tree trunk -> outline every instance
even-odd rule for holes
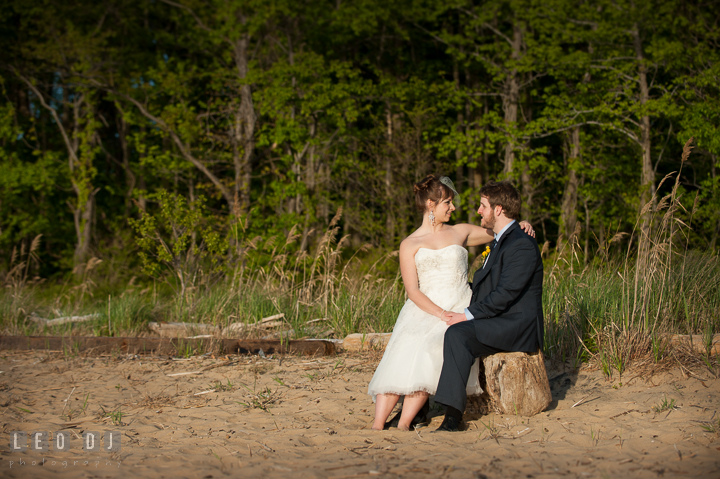
[[[642,270],[645,266],[650,247],[650,226],[652,214],[652,208],[647,204],[652,201],[654,190],[654,172],[651,157],[651,141],[650,116],[644,112],[640,119],[640,144],[642,152],[641,169],[641,183],[640,208],[641,222],[640,226],[641,234],[639,245],[638,269]],[[647,66],[645,65],[639,28],[636,23],[633,32],[633,37],[639,76],[640,98],[640,106],[646,105],[649,99],[649,90],[647,78]]]
[[[532,186],[531,176],[529,169],[529,164],[523,161],[522,166],[521,179],[522,191],[522,195],[521,218],[519,219],[530,221],[531,219],[532,206],[535,189]]]
[[[535,190],[530,172],[529,160],[525,159],[522,163],[521,182],[523,203],[522,201],[521,218],[530,222],[532,215],[532,209]],[[526,106],[524,110],[524,116],[527,121],[532,121],[532,105],[531,92],[528,90],[526,100]],[[529,147],[529,141],[526,141],[519,145],[519,151],[526,151]]]
[[[503,174],[507,176],[511,175],[514,167],[515,153],[515,142],[512,131],[515,127],[518,119],[518,106],[520,93],[517,68],[513,68],[509,73],[504,86],[504,93],[502,99],[504,115],[504,121],[510,137],[505,147],[504,158],[504,165]],[[515,61],[519,60],[521,56],[521,50],[523,37],[521,29],[516,23],[513,27],[513,36],[511,46],[511,59]]]
[[[94,175],[92,165],[93,158],[91,154],[85,154],[81,149],[81,136],[92,136],[94,132],[89,129],[94,128],[93,121],[85,121],[81,130],[81,116],[88,116],[94,113],[91,104],[83,93],[76,91],[73,97],[72,107],[73,117],[73,125],[72,135],[68,134],[65,124],[57,113],[57,109],[52,107],[46,102],[45,97],[32,82],[16,71],[17,75],[33,92],[43,107],[54,119],[63,139],[68,155],[68,165],[72,187],[76,197],[75,202],[67,202],[73,214],[76,236],[76,245],[73,257],[75,269],[86,261],[89,250],[91,227],[93,215],[94,197],[98,190],[92,188],[92,182]],[[82,107],[84,103],[88,110],[83,112]],[[67,92],[67,88],[63,88],[63,92]],[[93,142],[91,137],[87,143]],[[63,111],[70,110],[65,107]]]
[[[462,191],[465,178],[463,165],[462,164],[462,154],[460,150],[456,148],[455,153],[456,167],[455,178],[456,176],[455,186],[458,191]],[[458,109],[456,119],[458,131],[467,134],[464,115],[462,109]],[[460,90],[460,75],[458,61],[453,61],[453,76],[455,89],[458,93]],[[458,210],[457,217],[459,218],[455,221],[462,221],[462,217],[463,209],[459,198],[455,198],[454,202]],[[462,47],[460,52],[463,52]]]
[[[385,242],[388,247],[393,247],[395,231],[395,218],[393,213],[394,209],[394,197],[392,193],[392,166],[389,152],[384,155],[384,190],[386,206],[385,208],[386,220]],[[395,150],[392,148],[393,140],[393,121],[391,109],[389,104],[386,104],[387,141],[391,151]]]
[[[91,227],[93,217],[94,197],[99,189],[92,189],[92,157],[82,150],[80,140],[82,136],[93,136],[93,131],[81,131],[81,118],[83,114],[83,102],[88,108],[84,115],[90,115],[92,110],[84,94],[74,94],[73,109],[73,129],[72,138],[69,144],[69,168],[71,175],[71,183],[77,198],[74,204],[70,204],[74,220],[77,240],[74,255],[74,265],[76,277],[82,276],[77,267],[86,262],[89,251]],[[86,128],[92,128],[92,121],[85,121]],[[92,144],[92,138],[87,142]]]
[[[473,193],[475,196],[470,198],[471,204],[468,206],[470,211],[469,220],[469,224],[480,224],[480,218],[477,213],[479,198],[479,192],[484,183],[487,174],[489,170],[488,137],[484,134],[482,153],[482,161],[478,160],[476,166],[472,171]],[[472,256],[477,256],[480,250],[480,246],[472,246],[468,249]],[[489,108],[487,96],[484,100],[484,115],[487,115]]]
[[[122,155],[121,160],[125,176],[127,189],[125,201],[125,217],[129,216],[132,203],[132,196],[137,180],[130,166],[130,158],[129,147],[127,139],[129,128],[124,116],[124,112],[118,101],[115,105],[118,112],[116,122],[118,133],[118,137],[120,144]]]
[[[470,186],[474,195],[479,195],[480,188],[483,186],[483,177],[482,164],[479,160],[475,167],[471,170],[471,174],[469,178]],[[469,213],[468,222],[471,224],[480,224],[480,218],[477,212],[478,204],[473,204],[473,197],[470,197],[468,208]],[[471,256],[477,256],[480,250],[480,246],[469,246],[469,252]],[[483,152],[483,156],[487,156],[487,153]]]
[[[709,249],[712,251],[714,251],[717,240],[720,233],[720,218],[716,223]],[[710,163],[711,171],[711,178],[713,181],[713,185],[715,184],[716,174],[717,155],[710,153],[711,165]]]
[[[589,260],[589,251],[590,233],[591,211],[588,206],[588,202],[586,198],[583,201],[585,213],[585,234],[584,257],[584,266],[586,266]]]
[[[77,239],[73,257],[73,262],[75,269],[86,262],[89,252],[91,229],[94,205],[94,197],[99,189],[95,189],[90,194],[86,202],[82,206],[69,204],[72,210]],[[77,278],[81,276],[79,269],[76,273]]]
[[[310,145],[308,149],[305,176],[305,182],[309,199],[315,197],[316,179],[315,150],[315,145]],[[311,232],[310,228],[312,219],[310,215],[310,210],[306,208],[305,220],[304,221],[300,251],[306,251],[309,244]],[[316,128],[314,122],[311,126],[311,137],[313,137]],[[317,218],[317,206],[314,211]]]
[[[575,164],[580,156],[580,128],[576,127],[571,130],[568,136],[568,144],[566,148],[568,178],[563,195],[561,210],[561,218],[562,232],[567,239],[573,234],[577,220],[577,214],[576,210],[577,206],[579,180]]]
[[[238,75],[241,81],[240,91],[241,95],[241,103],[236,115],[235,139],[242,150],[242,154],[237,154],[235,158],[235,192],[240,203],[238,206],[240,214],[245,214],[249,211],[250,203],[250,188],[252,165],[252,156],[254,151],[255,141],[254,135],[256,120],[251,87],[246,82],[248,71],[248,55],[249,37],[245,33],[234,44],[234,57],[238,71]],[[243,18],[241,23],[245,23]]]

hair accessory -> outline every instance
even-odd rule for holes
[[[460,196],[458,192],[455,188],[453,183],[450,178],[446,176],[443,176],[439,178],[439,180],[442,184],[446,186],[452,190],[456,196]]]

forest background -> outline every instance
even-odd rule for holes
[[[664,356],[663,331],[711,335],[719,331],[720,137],[720,1],[532,0],[490,1],[117,0],[101,2],[7,1],[0,6],[0,278],[5,286],[0,311],[6,334],[141,334],[150,320],[251,324],[279,312],[294,335],[341,337],[350,332],[390,331],[404,298],[394,250],[421,221],[413,206],[412,185],[429,173],[450,175],[461,194],[453,221],[477,223],[478,188],[490,179],[511,178],[523,194],[522,218],[534,224],[545,261],[546,352],[564,359],[604,355],[604,364],[620,370],[638,351]],[[27,318],[97,313],[97,322],[46,328]],[[693,136],[694,151],[682,147]]]

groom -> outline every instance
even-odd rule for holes
[[[543,265],[536,241],[520,229],[517,222],[522,201],[517,190],[508,181],[498,182],[490,182],[481,188],[481,204],[477,212],[482,216],[481,226],[493,230],[495,240],[482,268],[476,272],[473,279],[471,301],[464,313],[445,313],[443,319],[449,326],[444,337],[444,362],[434,401],[447,406],[445,418],[437,431],[459,431],[466,404],[466,384],[475,358],[491,355],[500,352],[536,352],[542,346],[544,330],[542,304]]]

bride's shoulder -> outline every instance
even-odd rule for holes
[[[400,244],[400,254],[404,254],[402,253],[413,255],[423,246],[424,235],[420,235],[413,233],[406,237]]]
[[[418,237],[413,237],[415,236],[411,235],[402,240],[400,244],[400,249],[402,250],[406,250],[415,248],[419,247],[420,241]]]

